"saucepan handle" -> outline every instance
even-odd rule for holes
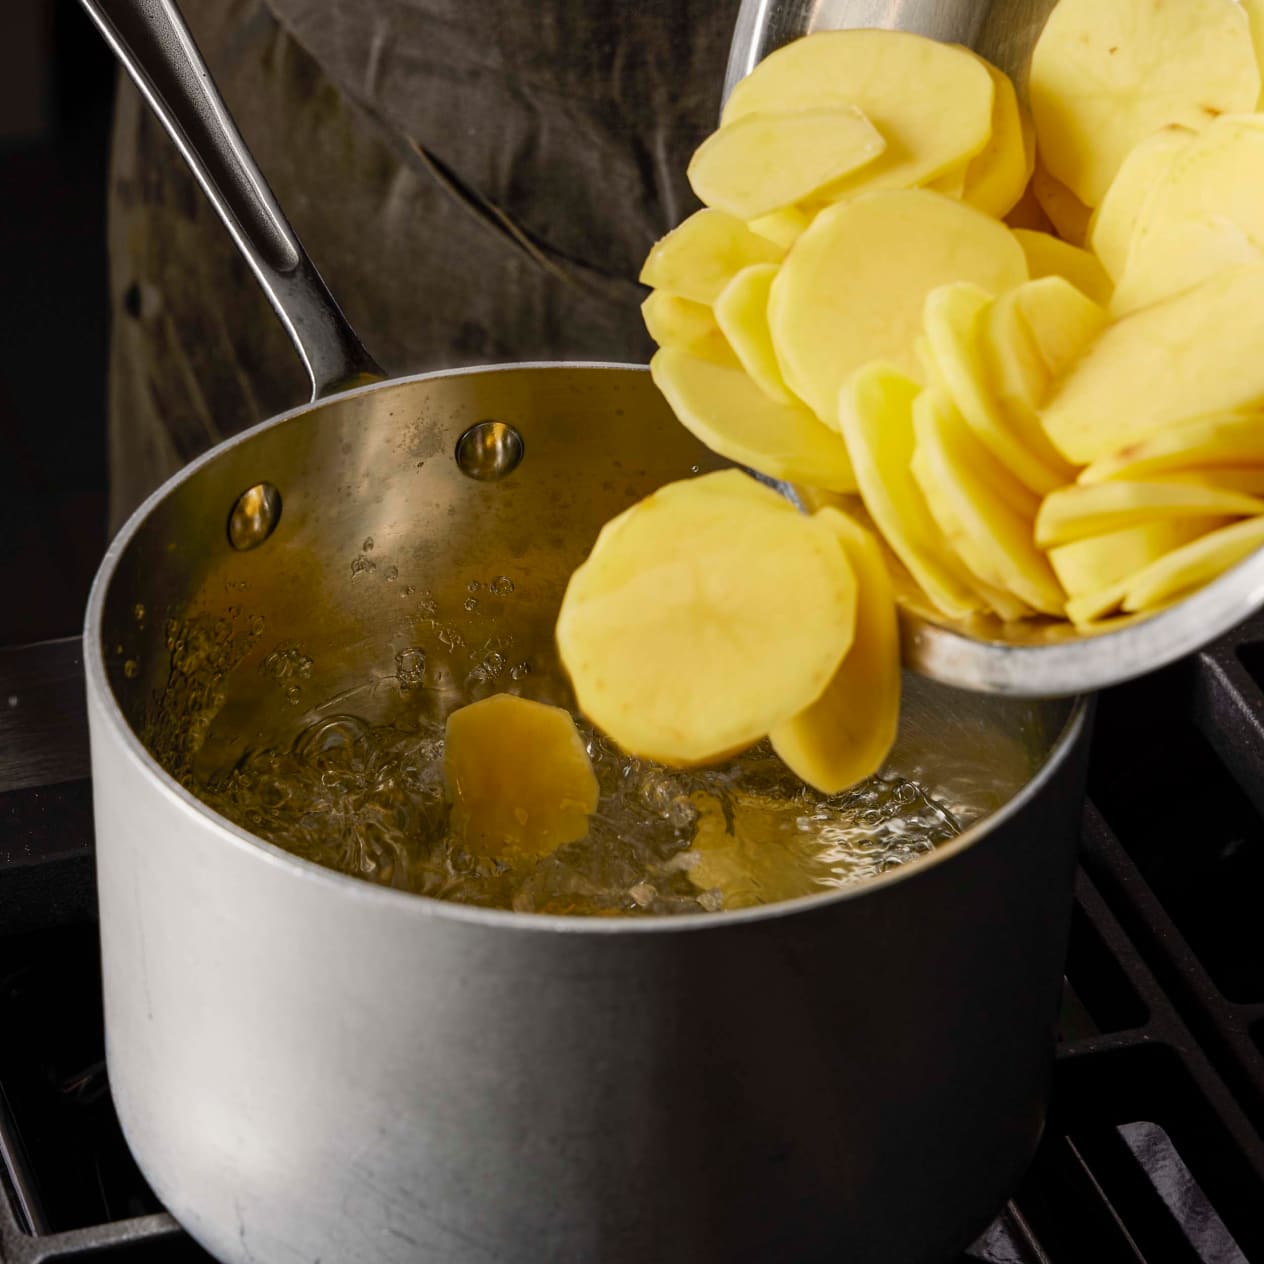
[[[360,382],[379,379],[384,375],[356,336],[285,217],[237,129],[173,0],[81,0],[83,5],[180,150],[254,272],[301,357],[311,381],[313,400]]]

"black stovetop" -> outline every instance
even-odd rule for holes
[[[1009,1264],[1237,1264],[1264,1260],[1264,948],[1259,912],[1264,891],[1264,619],[1176,667],[1102,697],[1095,737],[1051,1116],[1041,1148],[1013,1202],[964,1259]],[[0,651],[0,1264],[64,1264],[89,1259],[107,1264],[178,1264],[209,1259],[164,1211],[131,1160],[111,1108],[104,1066],[92,862],[91,793],[78,643],[63,641]]]

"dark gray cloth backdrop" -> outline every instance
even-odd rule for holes
[[[520,358],[644,359],[651,348],[639,319],[638,269],[649,245],[696,206],[683,175],[690,152],[714,125],[737,0],[271,0],[183,0],[182,9],[243,134],[299,234],[369,349],[392,373]],[[117,102],[110,196],[112,339],[110,390],[111,517],[114,527],[160,481],[214,442],[305,398],[303,375],[269,307],[165,135],[129,85]]]

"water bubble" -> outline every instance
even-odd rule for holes
[[[510,678],[515,681],[520,681],[530,674],[531,668],[529,661],[523,661],[514,665],[510,670]]]
[[[427,590],[422,596],[418,603],[418,614],[427,618],[434,618],[438,613],[438,604]]]
[[[398,567],[394,565],[388,565],[383,572],[383,577],[386,582],[394,582],[398,577]]]
[[[656,889],[649,883],[644,880],[629,888],[628,894],[637,905],[642,908],[649,908],[657,897]]]
[[[144,620],[146,611],[143,603],[136,603],[133,609],[133,616],[136,622],[140,623]]]
[[[416,589],[414,585],[405,585],[401,591],[401,597],[409,597],[415,594]]]
[[[314,661],[296,645],[287,645],[273,650],[262,662],[259,669],[262,675],[280,682],[295,678],[305,679],[311,677]]]
[[[263,633],[265,626],[265,620],[263,616],[257,614],[252,616],[249,622],[249,631],[252,637],[259,637]]]
[[[301,695],[301,689],[297,684],[293,684],[285,689],[285,698],[292,704],[296,704],[300,701]]]
[[[488,585],[489,591],[495,595],[500,596],[507,596],[513,593],[515,588],[514,581],[507,576],[501,575],[492,579]]]
[[[374,538],[371,536],[367,536],[363,542],[362,547],[362,552],[371,552],[375,546]]]
[[[472,596],[466,598],[463,604],[463,608],[468,612],[473,612],[477,610],[479,603],[477,598]]]
[[[396,675],[401,688],[411,688],[419,686],[423,683],[426,669],[426,657],[423,649],[419,647],[409,647],[398,652],[395,657]]]
[[[351,561],[350,567],[352,576],[356,577],[362,574],[374,571],[376,568],[376,563],[372,560],[362,555],[359,555]]]
[[[467,591],[474,593],[479,591],[481,587],[480,581],[472,580],[467,585]]]
[[[700,465],[695,464],[690,466],[690,473],[693,475],[697,475],[700,473],[701,469]]]
[[[464,640],[460,632],[454,628],[448,627],[443,627],[438,634],[438,638],[443,645],[450,650],[458,649],[464,645]]]
[[[137,677],[140,669],[138,661],[134,659],[127,659],[123,665],[123,672],[125,677],[129,679],[133,679]]]

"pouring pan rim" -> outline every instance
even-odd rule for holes
[[[88,695],[98,703],[107,728],[94,737],[117,742],[149,782],[170,803],[229,846],[239,848],[306,881],[325,884],[344,897],[411,911],[411,916],[445,918],[503,930],[613,935],[716,930],[806,913],[908,880],[962,854],[1024,810],[1058,771],[1085,730],[1091,699],[1085,695],[1072,699],[1066,721],[1035,772],[1003,806],[923,857],[842,889],[737,910],[683,914],[647,914],[615,918],[520,912],[463,904],[387,887],[342,873],[297,856],[245,830],[196,798],[154,759],[126,719],[107,677],[101,636],[106,596],[121,558],[144,520],[172,491],[231,448],[296,417],[346,399],[397,386],[449,377],[517,370],[593,369],[648,373],[648,366],[616,362],[526,361],[438,370],[385,379],[324,397],[273,416],[216,445],[170,477],[135,510],[111,542],[96,573],[87,604],[83,637],[85,678]],[[90,728],[95,714],[89,709]]]

